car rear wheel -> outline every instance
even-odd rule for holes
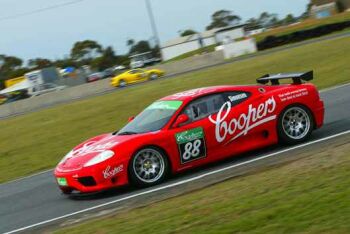
[[[296,144],[302,142],[308,138],[311,134],[313,129],[314,123],[312,115],[309,109],[303,106],[299,105],[294,105],[288,107],[283,111],[279,117],[278,124],[278,133],[280,141],[287,144]]]
[[[133,157],[130,163],[129,168],[129,172],[131,183],[139,187],[146,187],[161,183],[166,177],[168,173],[169,168],[169,164],[167,158],[162,151],[156,148],[152,147],[148,147],[138,151]]]
[[[119,87],[125,87],[127,83],[125,82],[127,81],[121,80],[119,82]]]
[[[149,77],[150,77],[150,80],[154,80],[158,78],[159,77],[158,74],[154,73],[151,73]]]

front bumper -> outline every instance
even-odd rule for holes
[[[93,166],[70,171],[66,170],[62,170],[59,166],[55,169],[54,174],[56,182],[59,187],[63,192],[70,191],[74,190],[83,193],[87,193],[101,191],[115,187],[123,186],[128,184],[127,165],[122,164],[114,165],[98,165]]]

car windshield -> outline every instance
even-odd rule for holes
[[[121,129],[117,134],[120,135],[128,135],[142,133],[150,132],[159,130],[165,126],[173,115],[180,107],[182,105],[182,101],[157,101],[149,106],[134,119]]]

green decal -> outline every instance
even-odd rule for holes
[[[199,128],[197,128],[189,130],[179,133],[175,135],[177,143],[180,144],[181,144],[198,139],[203,138],[204,138],[204,135],[203,130],[200,126]]]
[[[68,184],[66,178],[57,178],[57,181],[60,186],[68,186]]]
[[[163,109],[176,110],[182,105],[182,101],[158,101],[150,105],[147,109]]]

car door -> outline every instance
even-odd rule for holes
[[[223,94],[225,100],[224,104],[220,109],[218,113],[210,116],[211,121],[215,128],[215,138],[220,146],[220,156],[225,157],[244,152],[248,150],[252,150],[267,144],[274,131],[274,121],[276,118],[274,111],[276,107],[276,104],[274,100],[263,95],[254,96],[247,92],[233,91],[235,92],[227,92]]]
[[[147,79],[147,74],[144,70],[140,69],[137,69],[136,76],[137,74],[136,78],[138,81],[142,81]]]
[[[143,78],[142,74],[143,74],[142,70],[140,69],[134,69],[129,72],[129,77],[128,82],[131,83],[138,82],[142,80]]]
[[[128,83],[134,83],[137,79],[136,71],[137,72],[134,68],[132,71],[131,69],[129,72],[128,71],[126,76],[124,76],[125,81]]]
[[[173,141],[177,147],[179,167],[181,169],[204,164],[211,161],[215,161],[219,145],[214,138],[213,133],[215,130],[215,126],[210,121],[208,117],[212,114],[218,111],[223,104],[223,96],[219,93],[199,98],[191,102],[183,109],[179,115],[186,114],[189,118],[188,122],[187,122],[182,125],[172,129]]]

